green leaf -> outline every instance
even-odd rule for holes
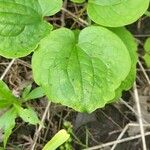
[[[150,38],[148,38],[144,44],[144,46],[145,54],[143,58],[144,59],[147,66],[148,67],[150,68]]]
[[[81,31],[78,38],[78,42],[76,42],[76,37],[72,31],[64,28],[56,30],[51,32],[51,34],[41,41],[40,46],[34,54],[32,61],[33,73],[35,81],[44,89],[46,94],[51,101],[62,104],[73,108],[76,110],[83,112],[91,112],[100,107],[104,107],[104,105],[114,98],[116,89],[118,89],[120,85],[126,78],[130,70],[131,66],[131,62],[130,58],[129,53],[125,45],[117,35],[105,28],[96,26],[88,27]]]
[[[42,9],[42,12],[43,16],[51,16],[58,12],[61,8],[62,6],[62,0],[38,0]]]
[[[1,80],[0,81],[0,108],[7,107],[17,101],[15,96],[13,96],[12,92],[11,92],[6,84]]]
[[[42,150],[55,150],[69,139],[70,135],[66,132],[67,131],[63,129],[61,130],[47,143]]]
[[[143,15],[148,8],[149,4],[149,0],[110,0],[89,0],[88,5],[87,12],[91,20],[98,24],[105,26],[112,27],[118,27],[130,24],[134,22]]]
[[[116,5],[124,2],[126,0],[89,0],[90,3],[93,3],[101,6],[105,6]]]
[[[14,98],[14,95],[13,97],[12,93],[6,84],[1,80],[0,81],[0,99],[1,97],[4,98]]]
[[[78,3],[82,3],[86,1],[84,0],[70,0],[73,2]]]
[[[38,87],[33,90],[27,95],[26,94],[26,98],[25,96],[24,99],[25,101],[35,99],[40,98],[44,96],[45,96],[44,90],[40,87]]]
[[[25,56],[29,54],[35,49],[36,49],[41,39],[42,39],[49,34],[52,29],[52,25],[48,24],[44,19],[44,15],[49,15],[54,14],[54,12],[58,11],[58,8],[60,8],[60,4],[61,0],[56,0],[60,3],[52,3],[51,1],[45,0],[41,2],[42,1],[33,0],[35,1],[27,0],[16,0],[18,1],[10,0],[0,0],[0,19],[1,17],[0,24],[0,41],[4,41],[0,43],[0,55],[1,55],[8,58],[16,58]]]
[[[10,135],[11,135],[12,131],[15,126],[15,120],[17,116],[16,110],[13,108],[9,110],[3,114],[0,118],[0,128],[4,130],[4,138],[3,136],[4,147],[6,147],[7,142]]]
[[[6,100],[8,99],[0,99],[0,109],[8,107],[13,103],[9,101]]]
[[[123,90],[127,91],[128,90],[132,87],[134,82],[136,78],[136,67],[138,59],[137,50],[137,44],[133,36],[129,31],[124,28],[111,28],[111,32],[112,31],[116,34],[117,34],[124,43],[126,46],[130,55],[131,61],[131,68],[129,73],[125,80],[124,80],[120,86],[116,91],[116,96],[114,100],[112,101],[114,101],[119,98],[120,98]]]
[[[24,121],[33,125],[35,125],[41,122],[39,121],[41,120],[39,120],[37,115],[35,111],[31,108],[25,108],[25,109],[18,105],[15,105],[15,107],[19,116],[24,120],[22,121]]]
[[[148,38],[144,44],[144,48],[146,52],[150,54],[150,38]]]
[[[148,68],[149,67],[150,69],[150,55],[146,53],[143,58],[144,58],[144,60]]]
[[[146,11],[145,14],[146,16],[150,17],[150,11]]]

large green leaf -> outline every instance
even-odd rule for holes
[[[42,9],[42,12],[43,16],[51,16],[58,12],[61,8],[62,6],[62,0],[38,0]]]
[[[112,99],[115,97],[115,91],[125,79],[130,71],[131,63],[130,57],[128,51],[126,47],[119,37],[115,34],[107,29],[102,27],[92,26],[93,27],[88,27],[81,31],[78,38],[78,43],[74,34],[75,33],[70,30],[64,28],[56,30],[51,32],[51,34],[41,41],[40,45],[34,54],[32,62],[33,71],[34,79],[45,91],[50,100],[54,102],[61,103],[82,112],[91,112],[100,107],[102,107]]]
[[[58,2],[55,2],[55,3],[48,0],[41,1],[41,0],[10,0],[0,0],[0,51],[0,55],[9,58],[23,57],[31,53],[38,45],[41,39],[45,37],[49,33],[52,28],[52,26],[45,21],[44,21],[43,17],[46,15],[51,15],[58,11],[61,7],[62,0],[54,0]]]
[[[88,5],[88,9],[87,7],[88,14],[91,19],[92,20],[98,24],[105,26],[113,27],[117,27],[122,26],[133,23],[134,22],[144,14],[147,9],[149,5],[149,0],[89,0]]]

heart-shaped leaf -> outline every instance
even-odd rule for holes
[[[88,14],[91,19],[92,20],[98,24],[105,26],[112,27],[118,27],[133,23],[134,22],[144,14],[147,9],[149,5],[149,0],[89,0],[88,5],[88,9],[87,7]]]
[[[15,0],[17,1],[11,0],[0,0],[0,51],[0,55],[1,55],[8,58],[16,58],[25,56],[29,54],[37,47],[39,42],[43,38],[49,33],[52,28],[52,26],[45,21],[43,19],[44,16],[51,15],[60,10],[61,6],[62,0],[54,0],[58,2],[56,3],[52,2],[48,0],[41,1],[35,0]]]
[[[95,26],[91,26],[86,28],[82,30],[77,40],[75,34],[71,30],[63,28],[51,32],[51,34],[41,41],[40,45],[34,54],[32,62],[34,79],[45,91],[50,100],[57,103],[61,103],[82,112],[91,112],[98,108],[103,106],[115,97],[115,92],[119,87],[121,83],[125,80],[130,70],[131,64],[129,53],[125,45],[117,35],[105,28]]]

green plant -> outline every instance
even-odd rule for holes
[[[109,29],[99,26],[93,26],[85,28],[84,30],[75,34],[73,31],[64,28],[55,30],[50,33],[52,26],[47,23],[43,19],[43,17],[52,15],[58,11],[61,8],[62,0],[55,0],[55,3],[50,0],[30,2],[30,0],[26,0],[26,3],[20,0],[17,2],[12,1],[8,2],[4,1],[0,2],[0,8],[2,8],[1,18],[4,22],[1,22],[1,40],[5,42],[0,43],[0,55],[11,58],[25,56],[35,49],[35,51],[32,62],[34,79],[45,91],[49,99],[54,99],[54,102],[60,102],[79,111],[91,112],[97,108],[103,106],[117,97],[117,93],[121,93],[122,90],[126,90],[130,88],[135,77],[135,68],[137,57],[135,52],[136,48],[132,35],[122,28]],[[119,1],[121,0],[105,1],[89,0],[88,5],[88,13],[100,20],[96,22],[102,25],[115,27],[128,24],[134,21],[142,15],[147,9],[149,2],[148,0],[143,1],[139,0],[135,2],[135,0]],[[117,11],[114,15],[114,7],[118,7]],[[30,33],[34,36],[30,40]],[[83,2],[82,0],[74,2]],[[102,13],[101,15],[97,15],[97,13]],[[127,4],[129,7],[124,8]],[[139,9],[131,9],[130,7],[135,8]],[[126,18],[122,19],[125,14]],[[122,33],[126,36],[125,37],[121,35]],[[17,17],[13,16],[17,13]],[[127,79],[131,77],[131,81]],[[13,6],[13,9],[9,9]],[[119,13],[120,10],[123,13]]]
[[[73,135],[72,137],[73,133],[73,127],[71,123],[67,121],[66,121],[63,123],[63,127],[67,132],[70,136],[66,142],[67,143],[65,143],[59,147],[59,150],[72,150],[73,149],[72,144]]]
[[[144,45],[145,53],[144,57],[143,57],[148,68],[149,66],[150,68],[150,38],[148,38],[145,43]]]
[[[37,115],[33,109],[33,108],[27,105],[26,101],[28,101],[34,99],[39,98],[44,96],[44,90],[43,92],[42,88],[38,87],[31,91],[31,85],[24,89],[22,96],[20,98],[16,98],[11,92],[7,86],[3,81],[0,81],[0,108],[3,109],[4,113],[1,117],[0,115],[0,128],[3,129],[4,133],[3,138],[5,148],[7,141],[9,137],[12,132],[12,130],[15,126],[15,121],[17,117],[23,118],[22,119],[22,120],[28,123],[35,125],[41,122],[39,120]]]
[[[52,25],[48,24],[44,19],[45,16],[50,16],[56,13],[61,8],[62,4],[62,0],[33,0],[35,1],[27,0],[20,0],[16,1],[10,0],[11,1],[5,0],[1,1],[0,2],[0,8],[1,12],[0,13],[0,40],[3,41],[0,45],[0,55],[1,55],[8,58],[16,58],[25,56],[29,54],[35,49],[38,47],[38,44],[42,38],[49,34],[52,29]]]
[[[58,29],[51,31],[53,29],[52,25],[46,22],[45,16],[52,16],[62,8],[62,0],[19,0],[15,1],[11,0],[4,0],[0,2],[0,42],[0,55],[9,58],[17,58],[22,57],[34,52],[32,59],[33,76],[36,82],[44,91],[48,98],[54,102],[68,106],[78,111],[90,113],[96,109],[103,107],[108,103],[116,101],[121,95],[122,91],[130,89],[135,79],[136,73],[137,53],[136,55],[137,46],[133,36],[123,26],[133,23],[145,13],[149,5],[149,0],[88,0],[86,7],[89,18],[99,25],[92,24],[80,31],[78,30],[72,30],[65,28]],[[8,137],[15,123],[15,118],[19,115],[27,122],[34,123],[27,116],[27,118],[23,116],[22,112],[25,112],[29,115],[34,112],[29,108],[25,109],[21,107],[21,104],[10,92],[6,87],[2,81],[1,83],[1,88],[5,89],[2,93],[7,97],[1,98],[1,107],[7,107],[11,105],[14,106],[1,117],[5,123],[6,119],[11,112],[12,116],[10,119],[13,120],[9,127],[5,124],[0,127],[5,129],[5,146]],[[23,96],[24,101],[32,98],[28,91],[29,86],[24,93]],[[72,2],[82,3],[86,1],[83,0],[72,0]],[[39,120],[36,117],[36,124]]]
[[[4,20],[1,23],[1,40],[5,42],[0,43],[0,55],[10,58],[25,56],[35,49],[36,49],[32,59],[33,75],[36,82],[44,89],[47,96],[55,102],[64,104],[82,112],[92,112],[97,108],[102,107],[107,103],[114,101],[118,97],[120,96],[122,91],[131,88],[135,78],[135,68],[137,60],[136,45],[132,36],[125,28],[110,28],[106,29],[106,27],[96,26],[87,27],[81,31],[73,31],[64,28],[55,30],[51,32],[52,28],[43,18],[54,14],[61,8],[62,0],[55,0],[55,3],[50,0],[38,1],[30,2],[30,0],[26,0],[26,3],[21,0],[17,2],[10,2],[2,1],[0,7],[2,9],[1,18]],[[149,0],[141,1],[143,0],[134,1],[136,0],[119,0],[105,1],[89,0],[87,6],[87,11],[90,18],[97,23],[109,27],[116,27],[129,24],[138,19],[146,10],[149,4]],[[72,1],[82,3],[84,1],[82,0]],[[30,33],[34,36],[30,40]],[[17,13],[17,17],[13,16]],[[9,9],[13,6],[13,9]]]
[[[41,44],[36,51],[33,56],[32,63],[34,79],[45,91],[47,96],[55,102],[64,104],[73,108],[79,111],[86,112],[92,112],[97,108],[102,107],[111,100],[115,99],[116,94],[114,93],[117,91],[121,91],[130,88],[133,81],[127,80],[123,86],[120,84],[125,80],[128,75],[133,79],[135,75],[136,51],[136,47],[134,41],[129,33],[124,29],[119,29],[121,35],[123,31],[123,36],[129,36],[130,38],[126,42],[131,42],[131,48],[128,50],[126,43],[117,36],[117,32],[115,33],[103,27],[97,26],[91,26],[82,30],[76,37],[73,31],[64,28],[52,31],[51,34],[41,41]],[[132,72],[133,77],[129,75],[130,69],[133,73]],[[131,70],[131,64],[135,66]],[[44,76],[41,76],[42,72],[44,72]],[[130,49],[131,51],[130,55],[129,53]],[[131,60],[132,56],[134,58]],[[123,87],[127,85],[127,87]]]
[[[148,7],[149,3],[149,0],[143,0],[145,1],[139,0],[88,0],[87,9],[87,13],[89,16],[91,20],[98,24],[109,27],[118,27],[133,23],[134,22],[143,15]],[[72,0],[70,1],[81,3],[84,1],[82,0]]]
[[[67,132],[67,131],[63,129],[61,130],[56,134],[55,135],[44,147],[42,150],[55,150],[67,141],[70,137],[70,136]]]
[[[108,103],[115,101],[120,97],[123,90],[130,90],[135,79],[136,73],[137,54],[136,53],[137,47],[133,37],[123,26],[133,23],[135,21],[145,13],[149,5],[149,0],[96,0],[88,0],[87,5],[87,13],[91,20],[98,24],[87,27],[81,31],[77,30],[72,31],[69,29],[63,28],[52,31],[53,27],[45,20],[45,16],[52,16],[61,9],[62,4],[62,0],[37,0],[33,1],[29,0],[19,0],[15,1],[11,0],[0,1],[0,40],[2,41],[0,44],[0,55],[9,58],[17,58],[22,57],[34,52],[32,60],[33,76],[37,84],[40,85],[50,100],[54,102],[63,104],[82,112],[91,112],[98,108],[104,107]],[[29,92],[31,87],[27,87],[23,94],[22,98],[24,101],[22,102],[14,97],[4,83],[5,82],[0,81],[1,87],[0,108],[8,107],[10,108],[1,118],[1,126],[5,131],[4,141],[5,145],[7,140],[15,123],[15,119],[18,115],[25,121],[34,124],[38,123],[39,121],[33,110],[30,108],[25,108],[21,107],[24,102],[33,98],[41,97],[44,94],[40,94],[41,88],[36,89],[36,91]],[[85,1],[83,0],[72,0],[73,2],[82,3]],[[10,120],[5,119],[11,114]],[[9,126],[6,125],[11,119]],[[30,117],[32,113],[34,118]]]

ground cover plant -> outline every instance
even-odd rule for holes
[[[87,21],[80,18],[80,14],[76,17],[66,10],[63,6],[66,2],[61,0],[2,0],[0,4],[0,55],[7,59],[21,59],[19,58],[30,56],[34,82],[39,86],[33,89],[31,85],[27,86],[19,97],[15,97],[5,83],[0,79],[0,108],[5,110],[3,114],[0,118],[0,127],[4,132],[3,140],[5,148],[8,139],[11,134],[14,127],[16,118],[19,117],[29,124],[43,126],[33,108],[28,105],[28,101],[41,98],[41,97],[46,96],[49,101],[67,106],[79,112],[86,113],[93,113],[96,109],[105,107],[105,105],[117,101],[122,96],[122,92],[127,91],[132,88],[134,82],[136,77],[136,67],[138,60],[138,56],[137,52],[138,46],[137,42],[132,34],[127,30],[125,26],[134,23],[143,15],[148,14],[149,0],[90,0],[86,1],[82,0],[71,0],[73,5],[79,5],[83,4],[83,10],[86,14]],[[78,20],[78,19],[86,26],[83,28],[69,28],[62,26],[56,29],[55,24],[49,23],[49,19],[61,10],[61,9],[67,12]],[[145,44],[145,56],[143,57],[148,67],[150,58],[149,53],[150,42],[148,38]]]
[[[144,59],[148,67],[150,67],[150,61],[149,60],[150,56],[149,52],[150,54],[150,38],[148,38],[145,43],[144,46],[145,52]]]

